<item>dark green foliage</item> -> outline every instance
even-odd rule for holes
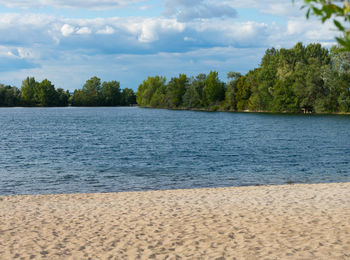
[[[281,80],[277,81],[274,87],[274,94],[272,102],[272,111],[276,111],[276,112],[280,111],[285,112],[297,112],[299,111],[298,100],[292,88],[292,87],[291,83],[289,79],[282,81]]]
[[[40,83],[36,81],[34,77],[28,77],[22,82],[21,93],[21,104],[24,106],[45,106],[43,107],[52,106],[56,106],[60,105],[59,96],[54,86],[49,80],[45,79]]]
[[[203,100],[205,100],[205,95],[203,91],[203,90],[205,86],[207,76],[204,74],[200,74],[196,77],[192,77],[187,87],[184,95],[182,99],[183,99],[183,107],[194,108],[199,108],[203,106]]]
[[[84,95],[82,90],[75,90],[72,96],[71,97],[71,102],[72,106],[83,106],[85,101],[84,100]]]
[[[66,106],[68,106],[69,101],[70,97],[70,95],[69,91],[65,91],[61,88],[58,88],[57,91],[57,104],[55,105],[63,107]]]
[[[16,87],[6,86],[0,84],[0,107],[11,107],[20,105],[20,92]]]
[[[86,82],[81,90],[75,90],[73,95],[71,98],[71,104],[74,106],[127,106],[131,105],[136,104],[136,97],[134,91],[130,89],[126,88],[121,91],[119,82],[115,81],[103,82],[101,85],[101,80],[95,76],[86,81]]]
[[[192,84],[188,86],[185,93],[183,97],[183,106],[186,107],[191,108],[195,108],[200,107],[201,103],[200,95],[198,90],[195,85]]]
[[[235,72],[229,72],[227,76],[229,80],[226,85],[218,79],[218,72],[212,71],[207,75],[201,74],[190,80],[183,74],[176,78],[172,78],[169,83],[165,85],[165,78],[157,77],[149,78],[140,85],[137,94],[137,101],[141,106],[198,109],[202,108],[212,111],[220,110],[241,111],[254,111],[299,112],[350,112],[350,53],[342,51],[339,47],[333,47],[330,51],[319,44],[310,44],[306,47],[301,43],[297,43],[292,49],[268,49],[262,59],[260,67],[250,71],[245,75]]]
[[[122,104],[121,92],[120,87],[120,83],[116,81],[112,81],[108,82],[103,82],[102,85],[100,99],[100,104],[104,106],[117,106]]]
[[[34,89],[34,96],[36,104],[46,107],[51,106],[57,106],[58,104],[58,95],[54,87],[49,80],[45,79]]]
[[[61,106],[66,106],[70,105],[75,106],[127,106],[136,104],[136,96],[133,90],[126,88],[121,91],[120,87],[120,83],[116,81],[104,82],[101,85],[101,81],[98,77],[93,77],[86,81],[82,89],[75,90],[72,96],[70,94],[68,90],[66,91],[61,88],[55,89],[54,85],[47,79],[45,79],[41,82],[37,82],[34,77],[27,77],[22,83],[21,90],[19,90],[15,87],[0,85],[0,107],[21,106],[40,106],[44,107]]]
[[[237,104],[237,110],[249,110],[253,109],[253,106],[250,99],[252,94],[252,89],[257,87],[257,70],[253,70],[255,71],[250,71],[244,76],[240,77],[237,83],[237,89],[235,97]]]
[[[84,106],[96,106],[100,105],[101,85],[101,80],[97,77],[95,76],[87,80],[82,89],[83,97],[82,96],[83,100]]]
[[[129,88],[124,88],[121,94],[121,100],[120,105],[123,106],[128,106],[136,104],[136,96],[133,90]]]
[[[182,105],[182,101],[183,95],[184,95],[189,84],[189,80],[185,74],[180,74],[178,78],[172,78],[169,82],[167,88],[167,98],[169,106],[174,108],[178,107]]]
[[[212,105],[220,103],[225,97],[225,84],[219,80],[218,76],[218,72],[214,71],[210,71],[206,79],[204,88],[203,89],[205,96],[204,104],[207,105]]]

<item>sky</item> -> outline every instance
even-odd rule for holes
[[[121,88],[131,88],[136,90],[139,84],[149,76],[161,75],[169,79],[183,73],[192,76],[212,70],[218,71],[221,79],[226,81],[226,76],[229,71],[245,73],[258,66],[267,48],[290,48],[298,42],[309,43],[321,43],[325,48],[335,44],[334,37],[339,34],[330,23],[321,24],[317,19],[305,19],[305,10],[300,10],[302,2],[287,0],[140,0],[0,0],[0,83],[21,87],[22,80],[29,76],[35,77],[38,82],[47,78],[58,88],[72,90],[81,88],[87,79],[97,75],[103,81],[118,80],[121,84]]]

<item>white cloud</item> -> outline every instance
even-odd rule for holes
[[[91,29],[87,27],[83,27],[79,28],[76,32],[76,34],[84,35],[85,34],[91,34]]]
[[[137,3],[143,2],[146,0],[34,0],[36,1],[30,0],[10,0],[12,1],[4,0],[0,0],[0,5],[12,8],[38,8],[43,7],[66,8],[76,8],[83,9],[81,8],[99,10],[109,9],[113,9],[122,7]]]
[[[302,40],[307,41],[329,41],[335,39],[333,38],[339,34],[335,29],[334,25],[329,21],[328,21],[323,24],[316,20],[309,20],[307,21],[299,19],[293,18],[288,21],[286,34],[291,37],[298,37]]]
[[[158,24],[157,23],[155,20],[151,19],[150,19],[148,20],[147,20],[142,23],[142,27],[141,32],[138,38],[140,42],[150,42],[155,41],[159,39],[156,28]]]
[[[62,35],[66,37],[74,33],[75,29],[75,28],[68,24],[64,24],[61,29],[61,31]]]
[[[286,25],[269,24],[251,21],[239,22],[228,19],[219,19],[214,22],[209,19],[197,19],[186,22],[180,22],[173,18],[158,17],[150,18],[121,18],[71,19],[46,15],[27,14],[23,15],[15,14],[3,14],[0,18],[0,45],[8,45],[37,50],[44,55],[53,55],[45,53],[47,49],[58,51],[76,50],[86,55],[93,55],[93,53],[121,54],[169,52],[185,52],[198,48],[207,48],[231,46],[238,47],[255,47],[288,46],[292,45],[299,41],[320,41],[325,42],[332,41],[337,32],[331,30],[331,24],[322,25],[319,21],[312,20],[308,21],[294,17],[290,17]]]
[[[97,30],[97,32],[95,33],[100,34],[106,34],[104,35],[114,34],[115,32],[115,31],[112,27],[107,25],[104,29]]]
[[[114,25],[117,26],[121,29],[123,29],[129,34],[136,36],[139,42],[144,43],[150,43],[159,40],[164,40],[165,38],[161,35],[177,35],[185,30],[186,27],[184,23],[179,23],[174,19],[158,18],[153,18],[139,19],[131,18],[133,19],[120,20]]]

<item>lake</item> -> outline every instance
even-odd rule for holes
[[[133,108],[0,108],[0,195],[30,194],[111,192],[189,188],[301,183],[338,182],[350,182],[350,116],[332,115],[295,115],[283,114],[204,112]]]

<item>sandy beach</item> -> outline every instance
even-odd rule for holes
[[[182,259],[350,259],[350,183],[271,186],[138,192],[117,193],[16,196],[0,197],[0,259]]]

